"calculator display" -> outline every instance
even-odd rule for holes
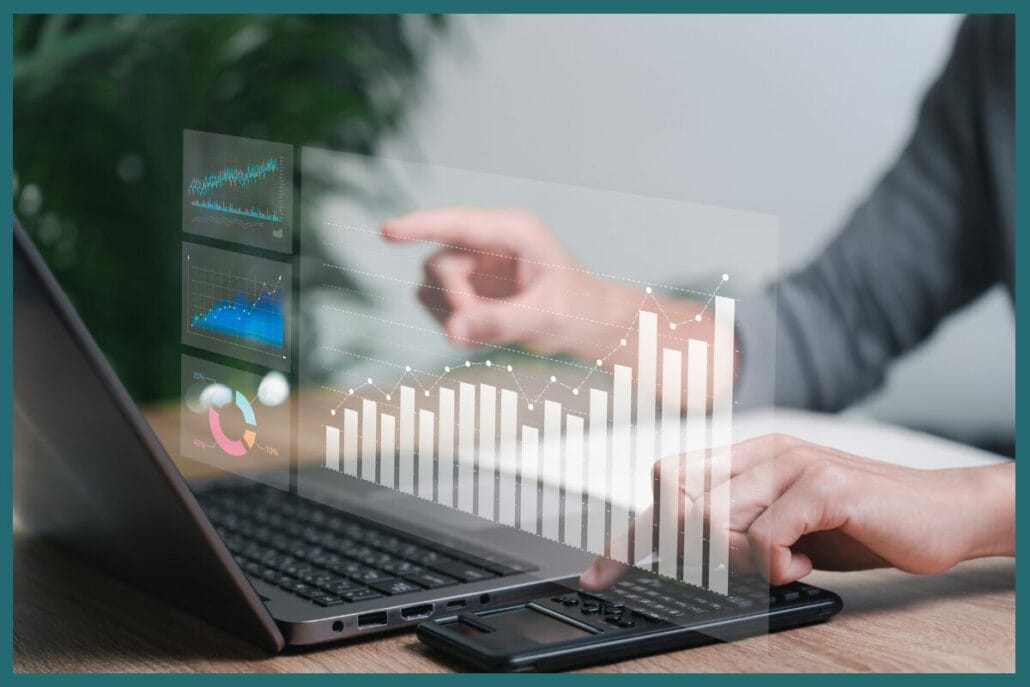
[[[492,627],[537,643],[546,644],[582,638],[594,634],[586,630],[542,612],[531,606],[526,606],[491,614],[482,619]]]

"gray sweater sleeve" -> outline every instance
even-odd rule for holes
[[[945,316],[971,301],[998,279],[997,209],[992,207],[982,141],[982,88],[990,82],[992,48],[984,41],[987,28],[974,18],[964,21],[946,67],[924,98],[913,135],[894,165],[813,263],[780,281],[759,297],[738,304],[738,338],[743,362],[736,395],[741,406],[768,402],[773,396],[769,372],[775,363],[775,403],[822,410],[838,410],[880,385],[890,361],[925,339]]]

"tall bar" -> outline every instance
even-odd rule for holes
[[[396,421],[394,416],[389,414],[382,414],[380,420],[380,472],[377,483],[396,489],[396,482],[395,461],[396,457],[395,444]]]
[[[358,446],[359,424],[358,411],[351,409],[344,409],[343,438],[343,473],[353,476],[358,476]]]
[[[478,480],[478,496],[475,513],[484,518],[495,520],[497,507],[495,495],[496,459],[496,387],[481,383],[480,388],[479,439],[478,464],[477,470]]]
[[[522,435],[520,465],[521,484],[520,495],[520,507],[519,528],[528,532],[537,532],[537,515],[538,495],[537,490],[539,441],[537,428],[522,424]]]
[[[502,389],[500,393],[500,442],[498,454],[498,467],[500,475],[497,498],[499,523],[516,526],[516,473],[518,458],[517,428],[518,396],[516,392],[508,389]]]
[[[732,414],[735,352],[734,346],[735,302],[732,298],[715,297],[712,380],[711,447],[719,449],[719,455],[711,461],[711,483],[723,487],[710,490],[710,521],[719,525],[711,527],[709,537],[709,588],[717,593],[728,594],[729,558],[729,525],[731,496],[729,490],[729,480],[731,472]]]
[[[336,471],[340,471],[340,432],[338,428],[326,424],[326,430],[325,439],[326,443],[325,454],[325,467]]]
[[[626,563],[632,563],[626,539],[620,536],[629,525],[629,519],[624,508],[632,504],[634,487],[632,470],[634,463],[631,455],[633,450],[631,429],[632,425],[632,368],[621,365],[615,365],[613,387],[613,424],[612,463],[625,461],[629,468],[629,472],[624,474],[617,489],[613,485],[613,504],[621,503],[623,507],[613,505],[609,539],[615,543],[609,555],[614,559]]]
[[[638,352],[636,420],[636,451],[630,462],[631,488],[630,517],[643,510],[647,504],[637,502],[638,484],[642,481],[651,482],[651,469],[657,457],[655,449],[655,412],[657,376],[657,314],[652,312],[638,311]],[[652,553],[652,532],[641,529],[635,532],[633,540],[634,551],[630,553],[633,561],[639,563]]]
[[[475,493],[474,471],[475,465],[475,386],[462,382],[459,387],[458,448],[457,508],[467,512],[473,512]]]
[[[702,493],[704,489],[705,473],[704,451],[707,438],[708,342],[691,339],[688,341],[687,362],[686,423],[684,437],[684,447],[687,457],[681,460],[680,468],[681,478],[690,493]],[[701,498],[693,507],[685,499],[681,508],[683,515],[683,534],[682,579],[686,582],[700,586],[703,580],[703,523],[704,502]]]
[[[454,419],[455,399],[454,389],[441,387],[438,391],[438,417],[439,421],[437,459],[438,464],[437,477],[437,489],[436,493],[438,502],[449,507],[454,507],[454,435],[455,423]]]
[[[587,528],[587,537],[586,548],[591,552],[599,555],[603,552],[607,540],[606,525],[606,515],[611,496],[611,464],[608,452],[608,428],[607,424],[608,396],[607,392],[591,388],[589,406],[589,443],[586,472],[590,475],[590,480],[584,479],[584,486],[588,491]]]
[[[413,487],[413,470],[415,435],[415,391],[412,387],[400,386],[399,428],[398,449],[397,489],[407,493],[412,493]]]
[[[361,437],[361,447],[360,470],[362,479],[375,482],[377,469],[377,443],[376,428],[377,418],[377,403],[363,398],[362,404],[361,419],[362,432]]]
[[[560,483],[549,483],[544,478],[544,474],[555,474],[554,466],[558,466],[557,474],[562,475],[564,471],[562,464],[562,405],[550,400],[544,402],[544,437],[543,450],[540,460],[539,482],[540,486],[542,535],[553,540],[558,540],[562,513],[560,501]],[[546,471],[542,466],[547,466]]]
[[[663,461],[658,484],[659,504],[655,511],[658,519],[658,544],[659,574],[675,578],[678,570],[679,515],[680,501],[679,495],[680,469],[679,465],[682,379],[682,356],[681,351],[664,348],[662,362],[662,389],[660,454]]]
[[[414,493],[423,499],[432,500],[435,492],[434,477],[434,460],[435,456],[434,443],[434,429],[435,417],[432,411],[424,409],[419,409],[418,462],[417,476]]]
[[[567,413],[564,464],[564,527],[561,533],[561,542],[582,549],[585,545],[582,531],[584,486],[586,475],[584,455],[584,421],[582,417]]]

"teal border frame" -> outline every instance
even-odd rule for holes
[[[13,14],[26,13],[75,12],[100,13],[247,13],[436,12],[445,13],[816,13],[1003,13],[1016,15],[1016,113],[1027,111],[1027,82],[1030,77],[1030,50],[1022,30],[1030,5],[1016,0],[897,0],[840,1],[796,0],[699,0],[692,1],[628,0],[530,0],[487,3],[461,0],[439,2],[354,0],[153,0],[143,1],[10,0],[3,12],[7,16],[0,24],[0,45],[8,45],[0,57],[6,88],[3,93],[4,105],[0,112],[0,128],[6,132],[0,150],[5,162],[5,188],[13,188],[13,99],[12,46]],[[155,683],[181,679],[228,684],[301,680],[321,681],[358,680],[367,685],[462,683],[522,684],[530,680],[537,684],[564,684],[603,681],[607,684],[657,684],[681,687],[684,681],[727,684],[735,682],[766,685],[813,684],[825,682],[827,675],[658,674],[494,675],[291,675],[182,675],[119,676],[99,675],[13,675],[13,526],[12,347],[12,241],[0,242],[0,274],[9,275],[0,293],[0,407],[0,456],[6,456],[7,464],[0,472],[0,507],[9,523],[4,526],[0,551],[0,676],[3,682],[62,684],[126,684],[128,680]],[[1028,127],[1016,116],[1016,176],[1016,446],[1027,442],[1030,423],[1023,424],[1021,410],[1030,374],[1020,362],[1021,342],[1026,339],[1030,306],[1027,280],[1019,277],[1019,266],[1030,264],[1030,217],[1026,209],[1030,196],[1030,179],[1027,175],[1030,137],[1024,135]],[[881,684],[906,682],[966,684],[970,681],[1015,682],[1024,643],[1018,630],[1024,615],[1016,605],[1016,674],[1003,675],[833,675],[833,680],[877,680]],[[13,217],[12,197],[3,193],[1,210]],[[1017,501],[1017,541],[1021,546],[1030,536],[1022,532]],[[1017,588],[1027,575],[1017,567]],[[1017,471],[1017,494],[1023,484]]]

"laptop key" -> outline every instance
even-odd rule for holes
[[[447,559],[443,561],[434,561],[426,565],[434,570],[458,579],[464,582],[471,582],[496,577],[493,573],[483,570],[459,561]]]
[[[324,581],[317,585],[323,590],[331,594],[340,595],[349,592],[365,588],[364,585],[360,584],[348,579],[335,578],[330,580]]]
[[[289,587],[283,587],[295,594],[306,598],[310,598],[315,594],[321,593],[321,591],[314,586],[299,582]]]
[[[457,579],[437,573],[429,571],[422,570],[418,572],[408,573],[401,574],[404,578],[427,589],[433,589],[453,585],[458,583]]]
[[[328,607],[346,603],[345,600],[331,594],[322,592],[314,594],[310,597],[310,600],[323,607]]]
[[[383,595],[376,591],[367,588],[363,588],[358,590],[347,592],[342,595],[347,601],[356,602],[379,598]]]
[[[394,559],[378,565],[380,568],[387,571],[402,577],[406,577],[410,574],[415,574],[426,571],[425,569],[411,562],[398,559]]]
[[[383,571],[372,569],[367,569],[357,574],[351,575],[352,579],[362,582],[369,585],[394,578],[392,575]]]
[[[389,579],[370,584],[370,587],[384,594],[393,595],[417,591],[421,591],[421,587],[405,580],[395,579]]]

